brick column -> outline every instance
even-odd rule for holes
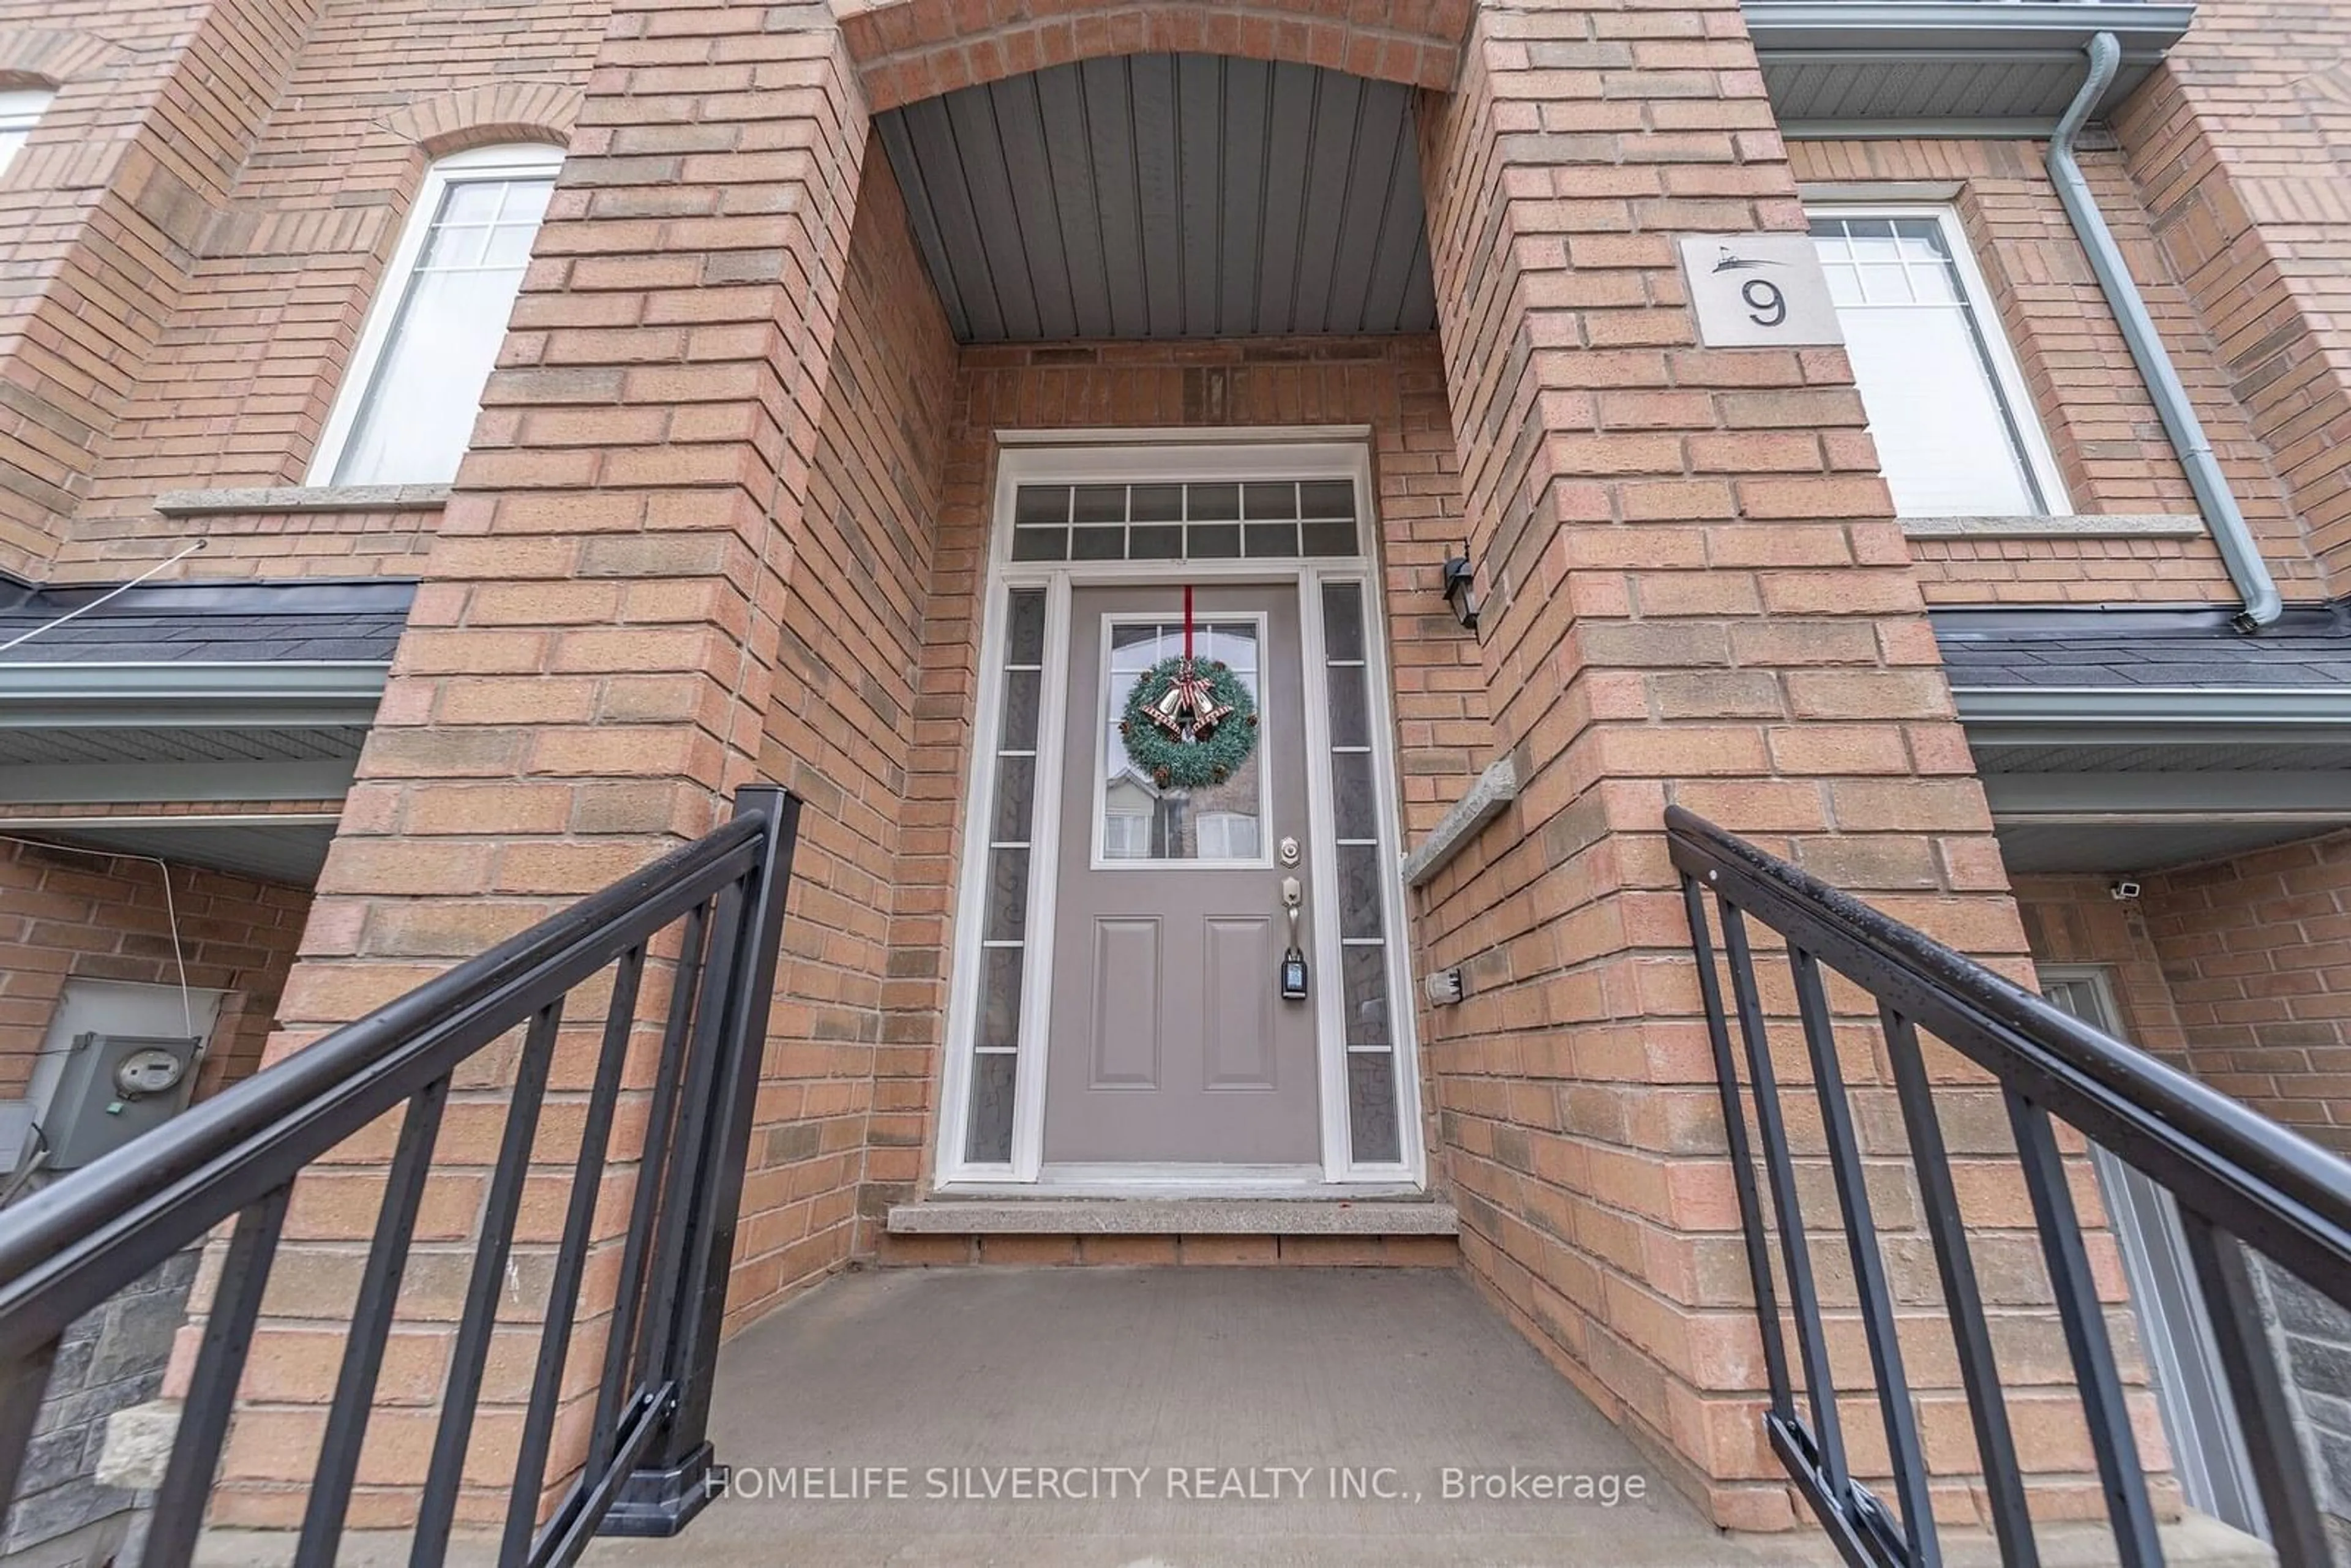
[[[1557,0],[1479,9],[1454,95],[1425,99],[1422,144],[1437,298],[1473,552],[1489,601],[1479,637],[1499,745],[1515,754],[1523,788],[1514,810],[1425,890],[1420,905],[1426,963],[1468,967],[1468,1004],[1424,1015],[1447,1174],[1462,1210],[1468,1267],[1524,1332],[1725,1527],[1786,1528],[1792,1507],[1760,1432],[1761,1369],[1708,1045],[1660,817],[1675,800],[1965,949],[2023,974],[2024,941],[1844,352],[1698,349],[1672,243],[1684,232],[1802,231],[1804,219],[1735,0],[1665,8]],[[1945,1353],[1911,1363],[1948,1507],[1967,1514],[1965,1420]],[[1833,1329],[1858,1466],[1880,1445],[1855,1322]],[[2027,1461],[2059,1474],[2052,1502],[2097,1507],[2085,1454],[2043,1443]],[[2036,1364],[2016,1391],[2020,1427],[2063,1421],[2062,1371]],[[1886,1082],[1856,1031],[1849,1076],[1866,1109],[1886,1107]],[[1911,1226],[1907,1180],[1887,1182],[1878,1217],[1889,1232]],[[1894,1260],[1905,1289],[1935,1287],[1923,1249]],[[1876,1157],[1898,1153],[1898,1120],[1867,1113]],[[1996,1224],[2022,1216],[2011,1158],[2000,1197]],[[1812,1222],[1818,1253],[1840,1246],[1826,1207]]]
[[[620,0],[598,59],[564,168],[334,846],[282,1011],[281,1055],[715,824],[729,789],[790,768],[764,750],[868,127],[828,5]],[[388,1129],[298,1191],[216,1505],[221,1522],[284,1525],[298,1520],[341,1341],[329,1325],[348,1309],[390,1148]],[[440,1200],[430,1192],[351,1522],[396,1525],[411,1515],[479,1198],[504,1115],[507,1069],[485,1066],[463,1075],[440,1142]],[[559,1163],[525,1197],[511,1326],[493,1348],[463,1517],[497,1518],[541,1300],[593,1047],[592,1029],[559,1045],[538,1154]],[[582,1319],[609,1307],[613,1270],[589,1269]],[[593,1379],[594,1330],[570,1359],[575,1396]],[[616,1137],[616,1188],[632,1184],[626,1107]],[[581,1423],[565,1421],[558,1440],[583,1441]],[[666,988],[648,977],[647,1018]]]

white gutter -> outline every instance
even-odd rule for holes
[[[2280,595],[2112,233],[2097,206],[2074,154],[2074,139],[2113,81],[2122,51],[2115,34],[2102,31],[2089,43],[2089,74],[2062,118],[2047,149],[2046,166],[2176,451],[2215,543],[2244,605],[2236,622],[2239,630],[2252,633],[2276,622],[2283,608]]]

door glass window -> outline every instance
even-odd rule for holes
[[[1118,727],[1134,686],[1155,664],[1184,653],[1184,627],[1176,621],[1112,621],[1106,627],[1111,662],[1101,719],[1105,736],[1102,784],[1099,792],[1102,854],[1104,861],[1254,862],[1262,858],[1265,788],[1261,746],[1224,783],[1201,789],[1161,788],[1130,761]],[[1263,710],[1258,627],[1254,622],[1197,622],[1194,636],[1195,658],[1225,663]]]

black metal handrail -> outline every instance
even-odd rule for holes
[[[501,1564],[571,1563],[595,1533],[671,1534],[708,1500],[707,1408],[800,802],[784,790],[762,786],[739,791],[732,821],[214,1097],[147,1135],[0,1213],[0,1500],[13,1499],[59,1336],[81,1313],[235,1218],[142,1559],[148,1565],[185,1563],[194,1549],[295,1179],[344,1141],[405,1105],[294,1560],[305,1567],[334,1561],[452,1076],[470,1057],[519,1027],[525,1030],[414,1531],[412,1563],[434,1564],[445,1553],[538,1120],[568,997],[607,967],[613,974],[502,1538]],[[650,948],[673,927],[680,938],[627,1233],[588,1450],[576,1479],[546,1525],[536,1528],[575,1312]]]
[[[2245,1249],[2250,1246],[2351,1311],[2351,1165],[1917,931],[1677,806],[1667,816],[1671,860],[1679,873],[1721,1095],[1770,1386],[1766,1435],[1799,1490],[1855,1568],[1940,1563],[1923,1457],[1821,969],[1840,973],[1874,999],[1961,1369],[1993,1528],[2010,1568],[2040,1563],[1992,1344],[1918,1033],[1928,1031],[1991,1075],[2003,1095],[2123,1564],[2134,1568],[2163,1561],[2114,1354],[2051,1121],[2063,1120],[2162,1186],[2174,1197],[2283,1568],[2324,1568],[2330,1556],[2292,1409],[2265,1336]],[[1893,1510],[1855,1479],[1847,1463],[1783,1111],[1746,925],[1750,918],[1783,938],[1893,1470]],[[1798,1412],[1771,1258],[1777,1239],[1808,1412]],[[1748,1129],[1750,1113],[1772,1213],[1768,1228]],[[1723,954],[1719,971],[1705,894],[1713,894]]]

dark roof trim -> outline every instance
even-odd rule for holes
[[[2234,631],[2235,608],[2202,604],[2143,605],[2112,604],[2034,607],[1991,606],[1935,609],[1932,619],[1939,642],[1995,636],[2001,640],[2038,637],[2061,642],[2087,632],[2101,636],[2205,632],[2241,641],[2243,635]],[[2271,628],[2244,644],[2252,648],[2273,637],[2296,634],[2351,637],[2351,599],[2287,606]]]
[[[92,613],[102,616],[293,614],[335,615],[354,612],[405,612],[414,597],[414,580],[372,577],[355,579],[307,579],[287,581],[179,580],[145,583],[130,589]],[[24,618],[62,614],[102,598],[117,585],[103,583],[32,584],[0,574],[0,614]]]
[[[399,580],[260,582],[173,580],[113,588],[99,583],[0,590],[0,687],[35,678],[4,674],[42,666],[88,669],[237,665],[280,668],[360,664],[381,671],[394,654],[414,592],[414,583]]]
[[[2300,687],[1970,687],[1954,685],[1954,695],[1962,724],[2136,725],[2337,727],[2351,725],[2351,688]]]
[[[268,726],[365,726],[371,724],[386,682],[388,666],[379,663],[315,664],[250,662],[236,664],[70,664],[0,665],[0,727],[164,728]]]

